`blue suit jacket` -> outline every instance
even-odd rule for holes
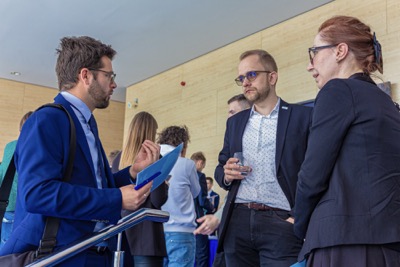
[[[277,180],[289,202],[293,209],[297,180],[297,175],[304,158],[307,145],[307,140],[311,121],[312,109],[308,107],[288,104],[281,99],[279,110],[276,140],[276,154],[275,159],[277,175]],[[215,179],[222,188],[229,190],[220,225],[220,232],[218,246],[218,251],[222,251],[226,230],[230,220],[236,197],[240,184],[239,180],[234,181],[230,186],[226,186],[224,182],[224,171],[223,167],[229,158],[233,157],[234,152],[242,151],[242,139],[250,114],[251,110],[247,109],[237,114],[228,119],[226,129],[223,148],[219,155],[219,163],[215,171]]]
[[[128,168],[114,174],[110,170],[104,150],[101,151],[105,163],[108,180],[108,188],[98,190],[92,160],[84,132],[79,121],[68,102],[59,94],[55,99],[55,103],[60,103],[68,110],[75,124],[77,137],[76,152],[71,180],[67,183],[61,181],[64,174],[69,153],[69,132],[70,126],[68,118],[64,111],[54,108],[44,108],[34,113],[26,122],[21,132],[16,150],[15,160],[19,176],[14,230],[9,241],[2,250],[0,254],[6,254],[24,251],[37,247],[42,236],[47,215],[62,218],[57,235],[57,247],[63,246],[93,232],[96,222],[102,222],[114,224],[119,220],[121,211],[122,198],[119,187],[130,183],[130,177]],[[84,261],[84,252],[71,261],[81,266]]]

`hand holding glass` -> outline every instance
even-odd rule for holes
[[[239,165],[239,169],[241,173],[241,175],[246,176],[247,176],[248,172],[251,172],[251,168],[248,166],[244,166],[244,160],[243,153],[241,152],[235,152],[233,156],[233,157],[238,159],[239,161],[235,164]]]

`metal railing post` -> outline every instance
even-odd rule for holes
[[[113,267],[123,267],[124,263],[124,251],[121,251],[122,233],[119,233],[118,236],[117,246],[117,250],[115,252],[114,250],[113,259]]]

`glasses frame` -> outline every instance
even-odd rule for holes
[[[251,82],[255,80],[258,76],[259,73],[273,73],[270,71],[250,71],[245,74],[246,75],[241,75],[234,79],[234,80],[238,86],[242,86],[245,79],[246,79]],[[253,76],[249,76],[250,73],[254,73],[257,75]]]
[[[115,73],[112,71],[108,72],[110,71],[107,71],[99,69],[88,68],[88,70],[93,71],[99,71],[104,73],[108,75],[108,77],[112,78],[111,79],[111,82],[114,82],[116,77],[116,73]]]
[[[311,65],[312,63],[313,65],[313,60],[315,57],[318,51],[329,48],[331,48],[335,47],[339,44],[330,44],[332,45],[328,45],[312,47],[308,48],[309,57]]]

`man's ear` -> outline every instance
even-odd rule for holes
[[[278,73],[274,71],[270,73],[269,72],[268,79],[269,83],[274,86],[276,85],[278,78]]]
[[[90,70],[86,68],[82,68],[79,73],[79,81],[83,82],[85,85],[89,85],[90,83],[91,76],[93,76],[93,75],[90,71]]]

